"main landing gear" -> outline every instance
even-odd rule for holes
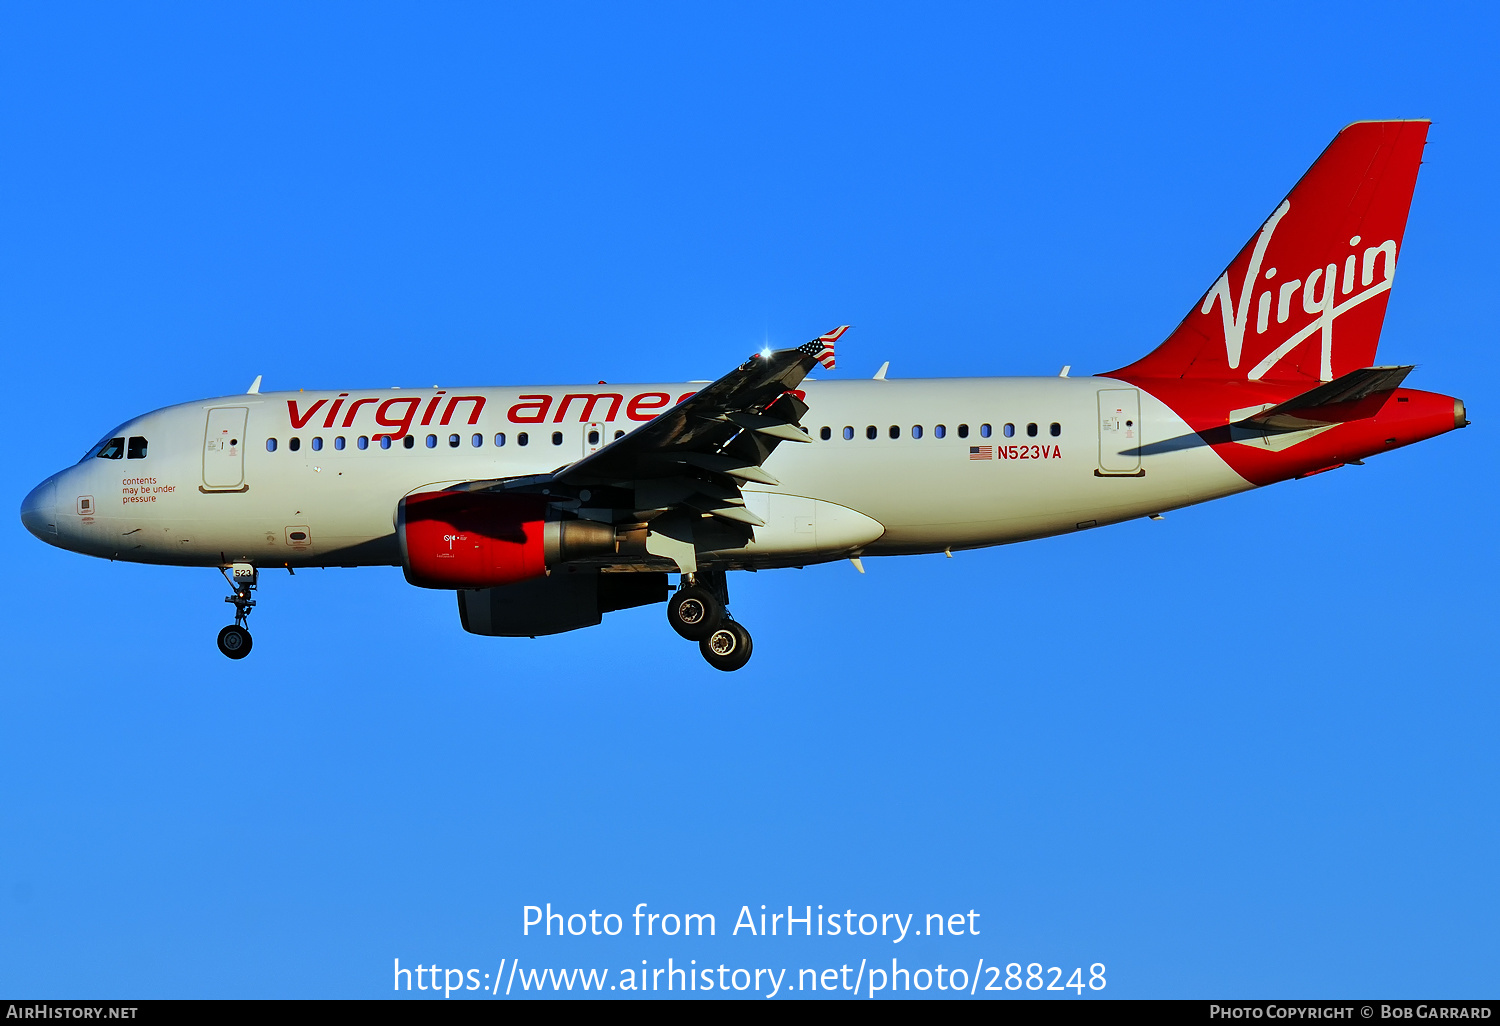
[[[217,641],[219,649],[226,657],[238,660],[248,655],[252,645],[252,638],[245,625],[249,614],[256,603],[250,596],[257,586],[257,571],[252,565],[245,563],[237,563],[219,569],[233,590],[233,594],[223,600],[235,606],[235,623],[222,629],[219,633]]]
[[[714,668],[724,671],[735,671],[748,663],[754,645],[747,629],[729,617],[726,576],[723,571],[709,571],[695,574],[684,574],[680,588],[670,596],[667,605],[668,620],[673,629],[685,639],[698,642],[703,657]]]

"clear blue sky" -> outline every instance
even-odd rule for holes
[[[1500,987],[1493,511],[1496,505],[1497,19],[1480,4],[1142,8],[804,5],[476,5],[8,6],[0,17],[0,330],[9,378],[0,600],[0,994],[36,996],[383,996],[393,962],[488,970],[510,957],[532,966],[830,966],[900,957],[902,966],[1106,963],[1110,996],[1494,996]],[[792,344],[846,321],[839,375],[978,375],[1108,371],[1161,340],[1342,124],[1387,116],[1434,119],[1380,359],[1420,365],[1408,384],[1464,397],[1475,426],[1338,472],[1099,532],[980,552],[748,575],[732,580],[736,615],[755,630],[756,658],[733,677],[715,672],[649,608],[611,615],[598,629],[530,642],[466,636],[449,595],[409,589],[396,569],[316,571],[264,579],[252,658],[230,664],[212,644],[228,610],[214,571],[115,565],[44,547],[15,514],[25,491],[125,417],[170,403],[241,391],[260,373],[268,389],[714,378],[763,343]],[[980,937],[783,941],[725,937],[741,904],[880,913],[979,912]],[[522,905],[716,913],[714,940],[522,938]]]

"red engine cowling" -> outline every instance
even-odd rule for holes
[[[398,506],[396,525],[406,579],[415,586],[449,590],[487,588],[514,583],[543,575],[549,567],[571,559],[613,554],[616,548],[614,527],[592,521],[548,519],[548,503],[540,497],[483,492],[444,491],[406,496]]]

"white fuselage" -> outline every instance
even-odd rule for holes
[[[43,482],[28,500],[34,514],[51,500],[48,540],[68,549],[114,559],[179,565],[342,566],[399,564],[393,517],[402,496],[452,483],[550,473],[638,426],[694,390],[690,384],[246,394],[178,405],[137,417],[111,434],[147,440],[144,458],[87,458]],[[810,444],[782,443],[764,466],[781,484],[745,486],[746,505],[767,521],[753,541],[699,542],[706,564],[740,567],[796,565],[845,556],[931,552],[1008,543],[1113,523],[1251,488],[1207,444],[1173,448],[1141,458],[1138,447],[1194,434],[1171,409],[1125,382],[1098,378],[978,378],[804,383]],[[404,420],[413,445],[398,437],[384,448],[379,436],[398,433]]]

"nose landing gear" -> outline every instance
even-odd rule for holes
[[[729,617],[726,575],[723,571],[707,571],[695,574],[684,574],[679,588],[669,599],[667,605],[668,620],[673,629],[685,639],[698,642],[702,655],[711,666],[722,671],[732,671],[743,667],[750,658],[753,646],[751,636],[746,628]]]
[[[234,592],[223,600],[235,606],[235,624],[225,627],[219,632],[217,643],[220,651],[229,659],[242,659],[250,653],[252,640],[245,623],[256,602],[250,597],[257,585],[257,572],[253,565],[245,563],[235,563],[226,568],[220,567],[221,572]]]

